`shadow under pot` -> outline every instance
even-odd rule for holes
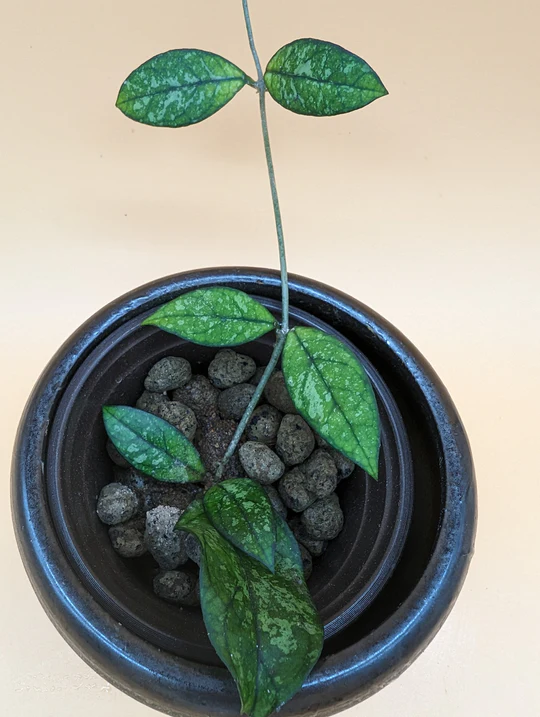
[[[37,593],[58,628],[79,654],[109,681],[141,701],[172,715],[239,714],[239,703],[234,683],[209,643],[199,607],[181,608],[161,601],[152,591],[148,558],[125,560],[113,551],[106,529],[95,513],[96,499],[102,487],[113,480],[113,466],[105,450],[106,437],[101,417],[102,405],[135,405],[148,370],[163,356],[182,356],[189,360],[195,373],[204,373],[217,349],[197,346],[140,322],[158,306],[189,290],[212,285],[225,285],[249,292],[279,316],[279,281],[277,273],[248,269],[189,272],[148,285],[112,303],[88,322],[60,350],[38,383],[23,416],[13,466],[13,505],[15,526],[22,556]],[[308,587],[326,628],[323,655],[301,691],[280,711],[291,716],[314,710],[330,715],[365,698],[399,674],[426,645],[451,607],[466,572],[475,528],[475,495],[472,462],[464,431],[449,397],[428,364],[396,330],[360,303],[323,285],[293,276],[291,280],[291,323],[317,327],[344,340],[363,364],[373,384],[381,417],[381,452],[379,481],[375,481],[358,468],[337,487],[345,519],[344,529],[315,563]],[[238,349],[264,366],[273,350],[271,334]]]

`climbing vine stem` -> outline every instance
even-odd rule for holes
[[[237,428],[225,455],[217,468],[216,477],[220,479],[226,464],[233,454],[269,379],[279,360],[289,328],[289,290],[285,247],[282,220],[269,134],[266,105],[266,89],[263,72],[258,53],[255,45],[249,9],[247,0],[242,0],[245,21],[250,47],[256,68],[257,76],[256,82],[252,85],[258,91],[261,123],[266,160],[271,191],[272,201],[279,249],[282,301],[282,316],[277,338],[270,361],[244,414]]]

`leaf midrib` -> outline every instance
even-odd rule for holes
[[[172,86],[161,90],[157,90],[153,92],[149,92],[124,99],[118,101],[116,106],[120,107],[128,102],[132,102],[143,98],[159,96],[159,95],[181,90],[189,89],[204,85],[216,84],[234,81],[237,81],[245,83],[245,78],[241,77],[227,77],[204,80],[199,80],[194,82],[186,83],[182,85]]]
[[[267,70],[265,75],[275,75],[292,79],[309,81],[321,85],[330,85],[337,87],[357,90],[363,92],[376,92],[376,90],[358,87],[352,84],[348,84],[341,82],[335,82],[331,80],[319,79],[304,75],[297,75],[293,73],[276,70]]]
[[[184,468],[192,470],[198,472],[186,462],[185,463],[178,457],[170,453],[167,447],[163,448],[159,447],[152,443],[134,430],[132,427],[116,415],[110,413],[114,419],[132,433],[136,437],[144,443],[155,450],[159,450],[166,454],[176,464]],[[167,444],[166,439],[165,440],[165,444]]]
[[[365,450],[361,444],[349,419],[337,401],[331,388],[328,384],[325,378],[316,364],[313,356],[296,332],[292,331],[292,333],[306,354],[311,365],[311,366],[317,373],[330,394],[334,405],[344,418],[350,429],[352,435],[364,457],[365,462],[369,466],[371,470],[375,470],[371,460],[367,455]]]
[[[242,561],[246,560],[245,556],[240,555],[240,565],[245,577],[248,591],[250,605],[254,616],[255,628],[257,640],[257,667],[253,705],[255,709],[259,692],[260,682],[259,677],[260,671],[264,663],[262,656],[263,653],[261,641],[261,632],[259,622],[259,612],[261,611],[256,609],[257,603],[254,597],[251,585],[252,581],[249,577],[249,573]],[[274,694],[277,692],[275,680],[267,665],[266,674],[274,686]],[[279,578],[275,573],[273,575]],[[249,557],[246,559],[254,559]]]
[[[277,324],[275,320],[251,318],[235,316],[229,316],[221,314],[199,314],[181,313],[177,313],[163,313],[161,318],[213,318],[222,321],[233,321],[249,323],[254,323],[266,325],[273,327]]]
[[[260,541],[259,537],[245,509],[236,496],[224,488],[221,484],[217,484],[217,487],[233,500],[249,527],[251,533],[262,554],[265,554],[264,547]],[[277,527],[274,520],[274,533],[272,545],[272,556],[275,561],[275,554],[277,542]],[[254,556],[246,551],[242,551],[254,559],[259,560]],[[220,513],[224,507],[220,506]],[[239,546],[235,546],[239,549],[242,550]],[[274,564],[271,568],[275,568]]]

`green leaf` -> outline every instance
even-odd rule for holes
[[[281,48],[269,61],[264,77],[266,85],[272,97],[283,107],[299,114],[317,116],[331,116],[349,112],[362,108],[378,98],[388,94],[379,77],[365,61],[356,55],[333,43],[312,39],[299,39]]]
[[[137,469],[159,480],[177,482],[200,481],[205,473],[205,469],[197,450],[182,433],[166,421],[146,412],[127,406],[105,406],[103,410],[103,417],[106,430],[115,447],[127,461]]]
[[[283,353],[282,366],[287,388],[298,411],[306,420],[328,443],[360,466],[373,477],[377,479],[380,436],[378,408],[372,386],[364,369],[350,349],[337,339],[317,329],[305,327],[297,327],[288,334]]]
[[[199,289],[185,294],[159,308],[154,314],[142,322],[143,325],[153,325],[198,344],[209,346],[236,346],[256,339],[275,328],[276,321],[270,312],[257,301],[244,292],[225,287],[215,287],[206,289]]]
[[[258,483],[250,479],[228,479],[212,487],[204,496],[204,508],[213,525],[229,542],[267,567],[270,571],[274,572],[276,541],[276,516],[267,495]]]
[[[164,127],[182,127],[197,123],[211,116],[229,102],[246,83],[248,79],[244,72],[227,60],[213,53],[194,49],[177,49],[160,54],[147,61],[131,73],[121,86],[116,103],[117,107],[129,118],[148,125]]]
[[[242,711],[252,717],[265,717],[277,709],[296,693],[319,658],[323,642],[323,631],[321,623],[304,581],[301,559],[297,544],[285,522],[278,516],[275,572],[271,573],[259,562],[235,549],[212,525],[200,500],[194,502],[183,514],[177,526],[195,535],[201,543],[200,595],[204,620],[212,644],[236,681],[242,704]]]

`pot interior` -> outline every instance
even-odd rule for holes
[[[93,596],[121,623],[143,638],[174,654],[210,665],[221,664],[207,638],[200,609],[174,606],[159,599],[152,591],[152,578],[158,569],[151,558],[123,559],[112,549],[105,526],[98,520],[95,509],[97,497],[102,487],[113,480],[113,466],[105,450],[106,436],[101,416],[101,406],[108,404],[133,405],[142,391],[145,375],[155,362],[166,355],[183,356],[191,362],[194,373],[203,373],[218,349],[197,346],[152,327],[141,327],[140,322],[148,314],[142,314],[112,333],[86,358],[73,377],[57,409],[52,428],[46,467],[49,499],[57,531],[69,560]],[[344,529],[320,558],[314,559],[313,574],[308,584],[325,626],[325,637],[336,636],[358,619],[373,602],[392,574],[401,554],[408,533],[413,495],[413,477],[408,436],[394,398],[380,375],[357,347],[349,344],[365,366],[375,389],[381,416],[381,457],[379,481],[375,481],[359,468],[338,486],[340,502],[345,515]],[[267,363],[272,349],[273,334],[236,349],[253,357],[259,366]],[[303,311],[292,308],[290,322],[314,326],[339,336],[331,327]],[[259,299],[275,312],[280,304],[269,299]]]

